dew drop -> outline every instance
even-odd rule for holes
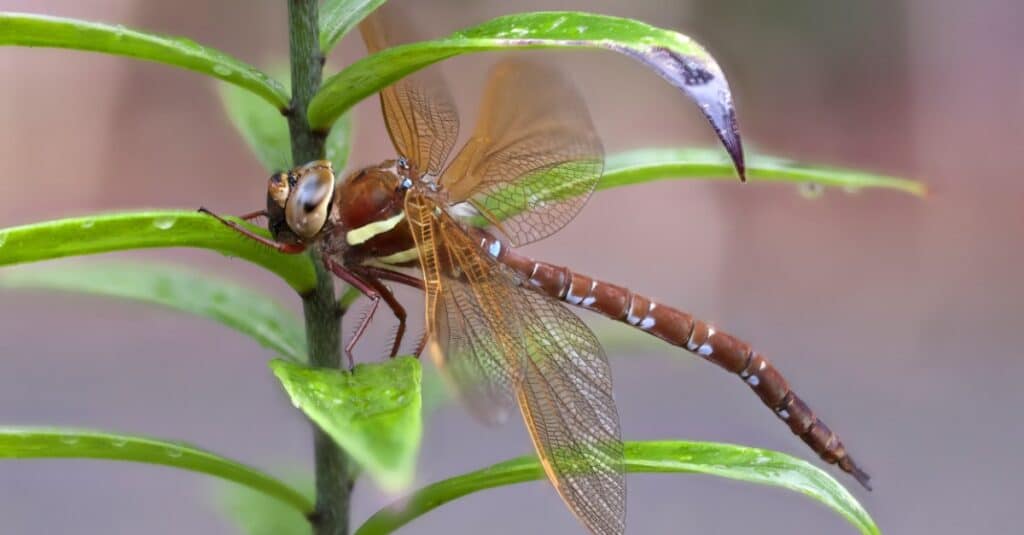
[[[167,230],[171,228],[175,225],[176,221],[174,218],[159,218],[153,221],[153,226],[156,228],[162,230]]]
[[[183,454],[181,450],[177,448],[169,448],[165,450],[165,452],[169,457],[174,458],[178,458],[182,456]]]
[[[0,247],[1,247],[6,243],[7,237],[7,233],[0,233]]]
[[[127,441],[119,439],[116,439],[111,441],[111,445],[116,448],[122,448],[126,446],[127,442]]]
[[[825,188],[823,185],[813,182],[805,182],[798,185],[798,193],[805,199],[815,199],[820,197],[824,194]]]
[[[234,73],[232,69],[226,66],[218,64],[213,67],[213,71],[218,75],[223,76],[228,76]]]
[[[80,225],[82,229],[89,229],[95,226],[95,220],[89,219],[82,221]]]
[[[74,445],[79,442],[79,438],[74,436],[63,436],[59,439],[61,443],[68,445]]]

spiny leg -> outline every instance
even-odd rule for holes
[[[307,247],[303,244],[282,243],[259,235],[233,221],[228,220],[203,207],[199,207],[198,212],[212,216],[226,226],[247,237],[257,242],[286,254],[295,254],[302,253]]]
[[[263,209],[238,216],[236,216],[240,219],[250,222],[260,217],[268,217],[267,210]]]
[[[386,280],[397,283],[416,288],[422,291],[425,287],[423,280],[407,274],[373,266],[364,266],[363,268],[368,274],[377,279]],[[419,357],[424,350],[428,339],[428,333],[424,332],[418,339],[415,349],[414,356]]]
[[[323,263],[329,270],[345,282],[358,290],[372,302],[369,310],[364,316],[354,332],[350,340],[345,346],[344,350],[350,368],[354,367],[353,349],[369,325],[375,313],[382,296],[373,286],[358,275],[328,256],[322,256]]]
[[[398,320],[398,328],[393,343],[390,354],[390,358],[394,358],[397,354],[406,329],[406,324],[407,314],[405,310],[395,297],[391,290],[378,279],[367,273],[363,273],[368,284],[375,289],[392,311]]]

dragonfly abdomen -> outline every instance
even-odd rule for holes
[[[777,368],[745,342],[687,313],[655,301],[625,288],[574,272],[568,268],[534,260],[521,255],[480,230],[481,244],[486,250],[499,252],[494,257],[515,271],[530,285],[546,295],[626,323],[691,352],[739,376],[782,421],[827,463],[836,464],[868,489],[869,476],[852,460],[839,437],[809,407],[793,390]]]

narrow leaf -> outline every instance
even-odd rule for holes
[[[304,331],[296,315],[265,295],[231,282],[175,266],[119,262],[62,265],[42,268],[6,270],[0,273],[0,288],[42,289],[84,293],[145,302],[212,319],[251,337],[261,344],[292,360],[302,361],[306,359]]]
[[[336,44],[364,18],[385,2],[387,0],[325,0],[320,9],[320,48],[322,53],[326,55]]]
[[[606,161],[605,173],[598,185],[598,189],[604,189],[666,179],[696,178],[703,179],[732,179],[732,166],[727,157],[719,151],[703,149],[675,149],[665,148],[636,150],[609,156]],[[857,191],[868,188],[892,189],[919,196],[927,195],[927,186],[917,181],[853,170],[804,164],[781,158],[764,155],[749,155],[747,161],[748,177],[754,181],[773,181],[816,184],[825,186],[842,188],[847,191]]]
[[[83,430],[21,427],[0,427],[0,459],[39,459],[43,458],[90,459],[101,459],[161,465],[202,473],[240,484],[275,498],[304,514],[313,510],[313,504],[306,496],[274,478],[253,468],[184,443],[165,441],[151,438]]]
[[[220,87],[221,99],[230,121],[268,173],[272,173],[289,169],[293,166],[287,120],[278,110],[250,92],[232,85],[225,84]]]
[[[57,220],[0,230],[0,266],[65,257],[132,249],[163,247],[192,247],[216,250],[226,255],[239,257],[261,266],[278,275],[301,294],[310,291],[315,285],[315,276],[312,263],[307,255],[285,255],[241,235],[209,216],[191,211],[150,211],[89,216]],[[249,227],[266,237],[266,231],[253,227]]]
[[[732,158],[742,178],[743,171],[742,149],[730,89],[722,71],[712,57],[699,45],[684,35],[628,19],[576,12],[540,12],[503,16],[439,39],[397,46],[363,58],[325,81],[308,108],[309,121],[315,129],[324,130],[359,101],[411,73],[441,60],[460,54],[516,48],[588,48],[608,50],[624,54],[644,64],[696,102],[713,127]]]
[[[626,471],[653,473],[698,473],[783,488],[798,492],[817,500],[844,517],[864,535],[879,535],[879,530],[868,514],[848,491],[823,471],[806,462],[778,452],[726,444],[680,441],[654,441],[650,442],[626,442]],[[391,533],[412,520],[446,503],[480,490],[545,478],[543,470],[535,456],[524,456],[429,485],[398,501],[373,515],[356,531],[356,535],[381,535]],[[510,514],[509,521],[515,521]]]
[[[216,489],[216,506],[228,516],[242,533],[249,535],[312,535],[312,527],[306,516],[276,499],[242,486],[220,483]],[[285,478],[293,488],[309,490],[305,494],[311,503],[314,499],[312,477],[295,478]]]
[[[278,109],[287,109],[289,97],[283,86],[259,70],[218,50],[198,44],[189,39],[157,35],[124,27],[78,20],[20,13],[0,13],[0,45],[63,48],[98,52],[129,57],[166,64],[198,72],[244,88],[261,97]]]
[[[274,107],[250,92],[229,84],[223,84],[220,91],[221,99],[230,120],[268,173],[280,172],[294,167],[290,143],[290,134],[286,118]],[[341,172],[346,166],[351,147],[351,133],[352,127],[351,114],[344,114],[332,127],[325,141],[326,158],[332,161],[335,172]],[[282,69],[285,74],[283,79],[287,80],[286,70]]]
[[[303,366],[279,360],[271,361],[271,367],[296,406],[331,437],[386,490],[397,491],[408,485],[412,480],[422,432],[420,387],[421,373],[418,360],[411,357],[398,357],[382,363],[357,365],[352,372]]]

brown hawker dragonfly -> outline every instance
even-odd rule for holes
[[[231,221],[221,220],[245,235],[290,254],[315,246],[328,269],[371,299],[371,308],[344,349],[351,363],[353,349],[381,300],[396,314],[399,326],[390,355],[397,354],[405,329],[406,313],[383,280],[424,289],[430,353],[472,413],[487,423],[499,421],[510,406],[517,404],[547,476],[571,511],[595,534],[623,534],[625,527],[625,487],[623,452],[608,360],[593,332],[561,303],[584,308],[632,325],[739,375],[774,413],[827,462],[836,464],[866,486],[868,477],[854,462],[839,439],[791,389],[777,369],[747,344],[690,315],[618,286],[518,254],[513,248],[546,237],[568,223],[585,204],[603,171],[603,149],[580,95],[565,77],[545,65],[509,59],[495,67],[486,89],[479,121],[470,139],[446,168],[445,164],[457,138],[458,116],[445,86],[436,74],[421,71],[380,91],[384,119],[399,158],[354,172],[336,184],[330,161],[315,161],[270,177],[266,210],[250,216],[266,215],[273,241],[252,233]],[[370,52],[387,47],[382,21],[373,15],[360,26]],[[477,226],[482,220],[500,231],[504,240]],[[420,268],[421,280],[396,268]]]

